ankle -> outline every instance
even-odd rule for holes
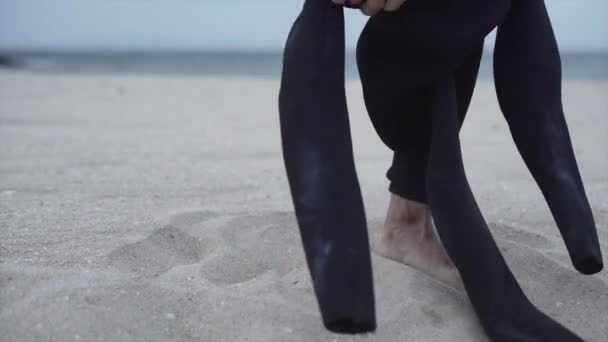
[[[426,204],[406,199],[392,193],[386,217],[385,225],[388,226],[425,227],[430,222],[431,218],[430,209]]]

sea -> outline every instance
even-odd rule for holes
[[[277,79],[281,76],[282,51],[197,51],[195,52],[37,52],[0,53],[0,68],[13,68],[40,72],[75,73],[119,73],[142,74],[160,74],[186,76]],[[566,53],[561,55],[562,61],[562,74],[564,79],[595,80],[608,80],[608,53]],[[492,61],[491,52],[485,52],[479,75],[481,79],[492,79]],[[346,74],[349,79],[358,77],[354,52],[349,52],[346,56]]]

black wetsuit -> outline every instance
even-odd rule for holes
[[[577,336],[539,311],[526,297],[509,269],[488,229],[469,187],[462,162],[458,133],[468,107],[475,83],[484,38],[494,27],[499,26],[495,52],[495,81],[500,105],[521,154],[547,200],[576,269],[585,274],[599,273],[603,266],[595,226],[575,160],[561,104],[561,75],[559,55],[543,0],[410,0],[398,11],[376,15],[370,19],[359,40],[357,56],[366,105],[372,122],[383,142],[396,152],[389,174],[392,191],[404,197],[429,203],[437,230],[446,249],[460,273],[473,306],[487,334],[495,341],[581,341]],[[365,217],[354,167],[344,88],[344,26],[342,9],[327,0],[306,0],[301,14],[292,28],[286,45],[279,105],[285,162],[303,243],[325,325],[329,330],[354,333],[375,330],[374,297]]]

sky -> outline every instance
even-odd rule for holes
[[[281,49],[293,20],[301,8],[303,0],[74,0],[0,0],[0,52],[22,49],[47,50],[255,50]],[[608,52],[608,0],[547,0],[547,4],[560,47],[567,51],[597,51]],[[355,46],[357,37],[365,22],[365,17],[354,11],[349,11],[347,18],[347,43],[350,50]]]

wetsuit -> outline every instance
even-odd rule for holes
[[[474,87],[484,37],[495,27],[499,26],[495,54],[495,81],[500,105],[518,148],[548,202],[576,269],[585,274],[599,273],[603,266],[595,225],[578,171],[561,105],[561,76],[559,55],[543,0],[410,0],[396,12],[378,14],[370,19],[359,40],[357,56],[366,105],[373,124],[382,141],[396,153],[389,175],[392,191],[404,197],[429,203],[437,230],[448,253],[460,273],[473,306],[487,334],[495,341],[580,341],[579,337],[542,313],[528,300],[512,274],[494,241],[472,194],[465,175],[458,136]],[[344,87],[344,11],[327,0],[307,0],[290,33],[285,50],[279,105],[285,162],[304,248],[324,322],[327,328],[334,331],[355,333],[375,330],[375,312],[368,239],[361,196],[354,167]]]

